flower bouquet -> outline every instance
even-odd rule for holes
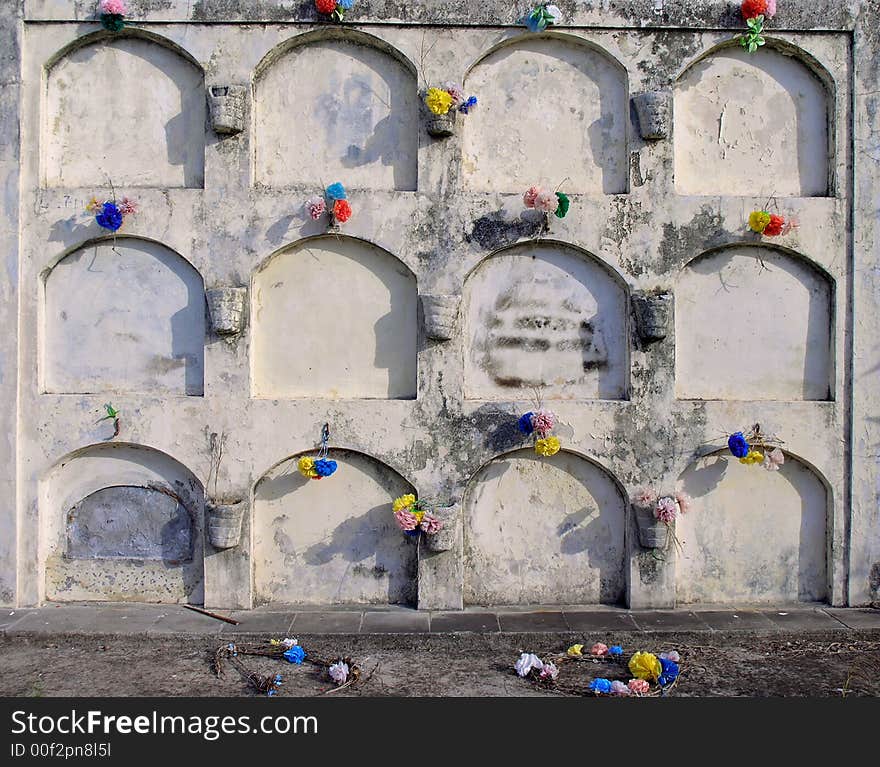
[[[339,182],[335,182],[326,188],[323,196],[317,195],[311,197],[305,201],[304,205],[307,213],[312,220],[318,221],[326,214],[328,218],[328,229],[337,229],[337,224],[347,222],[352,214],[352,209],[347,199],[347,194],[343,185]]]
[[[431,535],[438,533],[442,527],[442,523],[435,515],[424,501],[418,500],[414,494],[405,494],[395,499],[392,504],[392,511],[398,525],[405,535],[416,538],[422,534]]]
[[[330,16],[332,20],[340,22],[344,19],[345,12],[353,7],[355,0],[315,0],[316,11],[320,14]]]
[[[532,32],[540,32],[545,30],[547,26],[559,23],[562,18],[562,14],[559,8],[555,5],[544,2],[537,5],[519,21]]]
[[[755,210],[750,213],[748,220],[748,226],[751,231],[767,237],[772,237],[789,234],[792,230],[798,226],[797,222],[791,217],[787,218],[781,215],[771,213],[764,209],[760,210]]]
[[[564,193],[557,190],[552,192],[540,186],[531,186],[523,195],[523,203],[526,208],[536,210],[543,214],[543,231],[549,231],[550,215],[552,214],[561,219],[565,217],[569,211],[570,205],[570,198]]]
[[[784,463],[784,454],[780,446],[785,443],[777,437],[764,434],[760,428],[760,424],[756,424],[745,433],[739,431],[732,434],[728,437],[728,447],[732,455],[739,459],[740,463],[747,465],[760,465],[768,471],[778,471]]]
[[[527,436],[532,436],[534,440],[535,453],[546,458],[557,454],[561,448],[560,440],[555,436],[549,435],[556,423],[556,416],[553,412],[539,407],[534,411],[530,411],[520,416],[517,423],[518,430]]]
[[[757,49],[766,43],[763,37],[764,25],[765,20],[774,16],[776,12],[776,0],[743,0],[741,4],[741,14],[747,25],[747,31],[736,36],[742,46],[751,54],[755,53]]]
[[[454,83],[447,83],[440,87],[430,87],[426,90],[424,100],[431,116],[427,124],[428,133],[436,138],[453,135],[456,114],[460,113],[466,115],[477,106],[477,98],[473,96],[466,96],[461,85]]]
[[[320,448],[316,457],[306,456],[300,457],[298,461],[298,471],[306,478],[317,480],[330,476],[335,473],[338,467],[337,462],[328,458],[329,425],[325,424],[322,429],[321,442]]]
[[[636,521],[641,545],[645,548],[666,550],[670,541],[680,548],[680,543],[674,532],[674,524],[679,516],[691,510],[692,500],[686,493],[679,491],[670,494],[660,495],[652,488],[642,488],[632,497],[631,502]]]
[[[98,7],[98,17],[103,27],[108,30],[114,32],[119,32],[124,28],[125,24],[124,18],[127,11],[125,0],[100,0]]]
[[[108,201],[93,196],[86,206],[86,210],[95,217],[96,223],[102,228],[115,232],[121,228],[127,216],[134,215],[137,211],[137,204],[127,197],[123,197],[121,202],[117,203],[115,199]]]

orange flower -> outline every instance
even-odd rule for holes
[[[760,15],[767,15],[768,5],[767,0],[743,0],[741,7],[742,16],[745,21],[756,17]]]
[[[338,200],[334,203],[333,210],[333,215],[335,219],[341,223],[348,221],[352,214],[352,210],[350,205],[347,200]]]
[[[772,237],[782,234],[785,224],[785,220],[782,216],[774,214],[770,214],[770,220],[764,229],[762,235]]]
[[[318,12],[324,14],[332,14],[336,7],[336,0],[316,0],[315,4]]]

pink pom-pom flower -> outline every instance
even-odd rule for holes
[[[429,512],[426,512],[423,516],[420,525],[421,530],[427,534],[435,534],[441,529],[442,525],[439,519]]]
[[[669,497],[663,497],[658,500],[654,513],[656,519],[666,524],[674,522],[678,514],[676,503],[674,499]]]
[[[649,692],[650,686],[646,680],[638,679],[632,679],[626,684],[631,693],[638,695],[643,695]]]
[[[456,83],[448,82],[442,87],[449,95],[452,99],[452,103],[451,108],[455,109],[460,105],[465,102],[466,98],[462,86]]]
[[[590,651],[590,655],[602,657],[608,654],[609,650],[608,646],[603,643],[597,642],[592,647]]]
[[[657,493],[651,488],[640,488],[634,496],[634,500],[641,505],[648,506],[652,505],[657,499]]]
[[[539,436],[543,437],[553,429],[556,421],[556,417],[554,413],[550,411],[541,409],[533,413],[531,419],[533,430],[538,432]]]
[[[534,208],[536,201],[542,190],[536,186],[532,186],[523,194],[523,201],[526,208]]]
[[[401,509],[393,513],[398,524],[403,531],[413,531],[419,526],[419,522],[416,516],[406,509]]]
[[[540,673],[540,679],[548,679],[555,680],[559,674],[559,669],[554,663],[547,661],[549,662],[544,662],[543,667]]]
[[[99,9],[101,14],[116,15],[125,15],[127,12],[125,0],[100,0]]]
[[[137,211],[138,206],[136,202],[127,197],[123,197],[118,207],[123,216],[134,215]]]
[[[318,220],[326,211],[326,203],[323,197],[319,196],[312,196],[304,203],[308,214],[313,220]]]
[[[535,199],[534,208],[544,213],[553,213],[557,210],[559,203],[559,199],[554,192],[551,192],[542,190]]]

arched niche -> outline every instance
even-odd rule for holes
[[[115,443],[89,446],[62,458],[48,473],[41,484],[40,513],[46,537],[46,598],[55,601],[99,600],[112,601],[204,602],[202,519],[205,501],[201,483],[185,466],[163,452],[140,445]]]
[[[519,38],[494,49],[476,63],[466,77],[466,91],[477,96],[479,108],[462,120],[463,142],[462,179],[468,189],[483,192],[520,192],[537,183],[553,186],[567,178],[565,190],[580,193],[617,194],[627,192],[628,82],[624,68],[603,50],[567,35]]]
[[[816,62],[803,63],[809,57],[798,49],[778,48],[771,44],[762,48],[759,55],[751,55],[739,46],[722,47],[699,60],[682,73],[674,90],[674,126],[675,184],[677,193],[695,195],[737,195],[824,196],[830,194],[830,115],[833,109],[830,76]]]
[[[391,468],[370,456],[347,450],[331,450],[329,457],[338,463],[337,471],[329,477],[313,480],[303,477],[297,470],[298,456],[293,456],[272,468],[258,480],[254,492],[254,581],[256,598],[262,602],[309,604],[365,604],[416,603],[417,546],[399,530],[392,513],[392,502],[399,495],[416,492],[407,481]]]
[[[830,400],[833,368],[833,284],[830,278],[803,258],[779,249],[743,244],[707,252],[690,262],[681,272],[676,289],[676,396],[689,399],[778,400]]]
[[[547,399],[621,399],[627,397],[628,319],[626,287],[611,270],[592,256],[562,243],[542,241],[518,244],[486,258],[469,274],[464,285],[465,391],[469,399],[510,399],[524,388],[538,387]]]
[[[828,596],[827,554],[827,518],[831,495],[825,483],[811,468],[787,452],[781,470],[771,473],[759,465],[745,465],[725,451],[703,457],[687,468],[679,479],[681,487],[694,498],[693,509],[676,522],[676,534],[683,545],[676,562],[676,598],[679,603],[716,603],[733,604],[825,601]]]
[[[417,188],[417,162],[419,102],[414,68],[402,54],[376,38],[361,32],[345,31],[310,33],[286,42],[266,56],[257,69],[254,82],[255,174],[256,183],[278,187],[307,183],[319,185],[341,180],[347,187],[412,191]]]
[[[179,255],[159,243],[130,237],[92,241],[67,254],[45,276],[43,375],[45,391],[53,393],[85,393],[109,391],[128,391],[196,395],[203,395],[205,308],[203,281],[197,270]]]
[[[495,458],[476,473],[466,489],[463,499],[465,575],[464,598],[467,604],[562,604],[619,603],[625,596],[624,548],[626,503],[618,484],[603,468],[571,452],[563,451],[547,459],[536,455],[532,449],[523,449]]]
[[[125,32],[111,37],[100,34],[80,42],[55,58],[47,67],[44,129],[44,176],[46,185],[56,187],[107,186],[108,179],[118,186],[203,188],[206,103],[203,72],[196,62],[171,43],[155,35]],[[149,98],[136,98],[137,93],[149,93]]]
[[[298,243],[271,256],[254,275],[252,360],[254,396],[261,397],[299,397],[408,399],[416,397],[417,333],[417,293],[415,276],[401,261],[383,249],[357,239],[345,237],[321,237]]]

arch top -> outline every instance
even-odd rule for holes
[[[816,272],[833,286],[836,284],[836,280],[826,267],[811,257],[798,250],[789,247],[780,243],[770,242],[763,240],[740,240],[714,246],[701,251],[684,262],[679,269],[679,275],[688,267],[705,258],[711,257],[725,251],[749,249],[759,249],[777,253],[798,262],[804,263]]]

